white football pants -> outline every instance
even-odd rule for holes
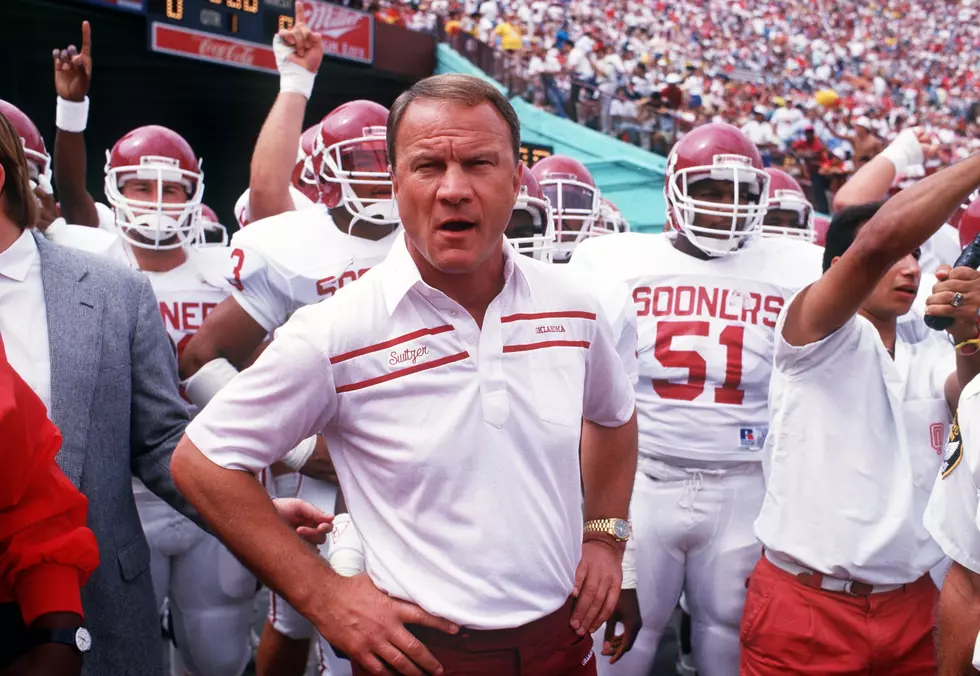
[[[739,632],[747,579],[763,550],[753,533],[753,522],[759,514],[766,490],[760,463],[746,463],[727,470],[694,470],[645,461],[646,474],[638,471],[631,504],[631,516],[636,548],[637,587],[643,627],[633,647],[616,665],[609,666],[607,657],[598,659],[600,676],[646,676],[651,670],[658,644],[681,595],[684,591],[692,619],[692,640],[699,676],[737,676],[739,665]],[[595,634],[596,646],[601,646],[604,626]]]
[[[151,574],[158,611],[162,608],[165,597],[169,599],[178,651],[190,676],[241,676],[251,657],[250,626],[257,579],[220,543],[141,485],[134,493],[139,514],[151,551]]]

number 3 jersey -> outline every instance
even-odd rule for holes
[[[283,324],[297,309],[332,296],[339,288],[356,280],[369,269],[384,260],[395,239],[403,235],[401,227],[377,242],[349,235],[337,227],[324,206],[319,205],[298,211],[291,211],[252,223],[234,234],[229,248],[230,262],[228,280],[234,288],[233,296],[243,310],[267,331],[272,331]]]
[[[821,274],[822,248],[792,239],[758,238],[734,255],[702,260],[675,249],[667,234],[628,233],[589,239],[577,248],[570,264],[590,267],[597,273],[625,282],[631,291],[637,316],[637,351],[639,370],[636,392],[641,458],[680,458],[708,463],[759,461],[768,429],[768,397],[773,355],[774,330],[779,312],[799,289],[816,280]]]

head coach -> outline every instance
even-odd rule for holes
[[[176,484],[241,560],[313,622],[322,635],[353,658],[356,673],[595,674],[590,635],[612,611],[618,595],[638,442],[632,389],[593,294],[552,267],[516,254],[503,238],[521,183],[518,116],[496,88],[477,78],[443,74],[415,83],[392,107],[387,130],[390,171],[405,232],[384,262],[330,299],[295,313],[258,361],[229,384],[189,426],[174,455],[172,470]],[[277,460],[302,439],[323,431],[348,505],[365,545],[366,574],[342,579],[280,523],[267,497],[248,474]]]

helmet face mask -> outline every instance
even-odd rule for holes
[[[601,194],[587,168],[574,158],[561,155],[553,155],[539,161],[534,165],[532,172],[540,184],[543,195],[549,201],[554,215],[555,231],[555,260],[567,261],[578,244],[591,236],[592,229],[599,222]]]
[[[540,186],[529,171],[525,169],[524,173],[525,177],[509,224],[505,233],[510,244],[521,254],[546,262],[552,262],[555,248],[555,226],[550,204],[543,194]]]
[[[351,227],[360,222],[378,225],[394,225],[400,222],[388,168],[386,140],[387,109],[374,102],[359,100],[341,105],[322,119],[314,139],[311,160],[320,191],[320,202],[330,209],[344,208],[352,218]]]
[[[814,210],[797,181],[790,175],[779,169],[771,167],[765,170],[770,178],[768,209],[761,230],[763,237],[788,237],[813,242],[817,239],[814,227]]]
[[[223,247],[228,245],[230,238],[226,227],[220,223],[214,211],[206,205],[202,204],[198,210],[195,216],[199,222],[199,239],[193,244],[198,248],[219,247]]]
[[[763,171],[753,168],[746,158],[736,158],[732,156],[718,156],[713,167],[692,167],[675,171],[668,184],[669,204],[679,231],[708,256],[721,256],[733,254],[748,240],[758,234],[767,208],[768,177]],[[731,183],[733,196],[730,201],[716,201],[699,198],[700,188],[710,181]],[[715,224],[705,225],[706,220]]]
[[[630,231],[630,227],[624,216],[614,204],[606,199],[602,197],[600,209],[600,217],[591,230],[591,236],[622,233]]]
[[[168,250],[194,244],[200,240],[202,223],[198,216],[204,191],[203,173],[200,168],[201,164],[186,141],[179,135],[167,128],[151,126],[136,129],[125,136],[108,152],[105,173],[105,195],[114,209],[120,236],[132,246],[145,249]],[[131,181],[147,184],[151,188],[146,196],[126,196],[125,185]],[[164,192],[175,184],[184,192],[184,199],[178,201],[172,199]]]
[[[742,246],[759,233],[768,203],[769,176],[763,169],[762,159],[756,146],[738,129],[725,123],[710,123],[698,127],[684,135],[673,147],[668,158],[664,190],[668,208],[666,229],[686,238],[693,246],[709,257],[727,256],[738,252]]]

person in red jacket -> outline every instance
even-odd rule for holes
[[[0,450],[0,568],[0,676],[74,676],[80,673],[83,653],[91,647],[91,639],[84,628],[80,589],[99,563],[99,553],[94,535],[86,526],[87,501],[56,465],[55,456],[61,445],[61,434],[50,420],[40,399],[10,366],[0,338]]]

